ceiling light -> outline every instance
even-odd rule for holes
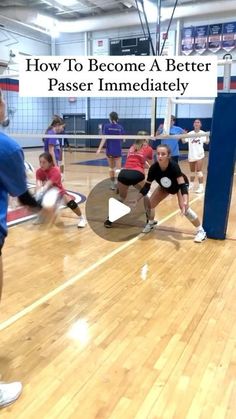
[[[74,6],[77,4],[77,0],[57,0],[57,3],[61,4],[61,5],[69,7]]]
[[[124,5],[128,8],[130,8],[134,5],[129,1],[122,1],[123,5]]]

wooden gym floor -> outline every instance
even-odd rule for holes
[[[10,228],[3,253],[4,269],[4,288],[0,318],[0,372],[4,380],[22,380],[25,389],[19,401],[0,412],[1,418],[34,419],[50,418],[75,419],[112,418],[116,419],[191,418],[235,418],[236,404],[236,256],[236,190],[234,185],[227,241],[208,240],[201,244],[194,244],[192,226],[185,218],[180,216],[175,197],[169,198],[160,205],[157,212],[159,227],[148,235],[137,236],[129,242],[110,242],[97,235],[88,227],[82,230],[76,229],[77,219],[69,209],[61,211],[58,223],[49,229],[29,222]],[[98,166],[72,165],[72,162],[102,158],[94,153],[65,152],[66,165],[65,186],[86,195],[100,181],[107,177],[107,168]],[[202,216],[203,197],[191,193],[192,208]],[[41,150],[26,152],[26,158],[37,168],[37,158]],[[188,163],[183,161],[181,165],[188,175]]]

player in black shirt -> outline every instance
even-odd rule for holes
[[[194,241],[199,243],[206,239],[206,234],[196,213],[189,207],[188,190],[188,180],[185,174],[182,173],[179,165],[175,161],[171,160],[171,155],[169,147],[166,145],[161,145],[157,147],[157,162],[150,167],[145,185],[141,190],[139,195],[138,200],[147,195],[150,189],[151,183],[155,180],[158,184],[157,188],[156,188],[150,197],[150,211],[149,221],[142,232],[146,233],[150,232],[154,227],[153,211],[151,209],[153,209],[164,199],[170,194],[177,195],[179,207],[181,211],[197,229],[196,235]]]

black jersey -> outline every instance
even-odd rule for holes
[[[180,168],[178,164],[174,161],[170,160],[168,165],[166,169],[162,170],[158,162],[154,163],[149,169],[148,173],[147,182],[153,182],[154,180],[165,190],[169,193],[171,194],[175,194],[179,191],[180,186],[177,181],[177,178],[183,176],[186,184],[188,185],[188,178],[182,173]]]

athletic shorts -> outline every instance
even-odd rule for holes
[[[121,158],[121,154],[120,156],[115,156],[106,154],[107,158],[112,158],[116,159]]]
[[[145,179],[145,175],[139,171],[135,170],[127,169],[122,169],[119,174],[118,177],[118,181],[123,184],[127,186],[135,185],[139,183]]]
[[[2,249],[4,244],[4,240],[2,241],[0,241],[0,257],[2,253]]]

